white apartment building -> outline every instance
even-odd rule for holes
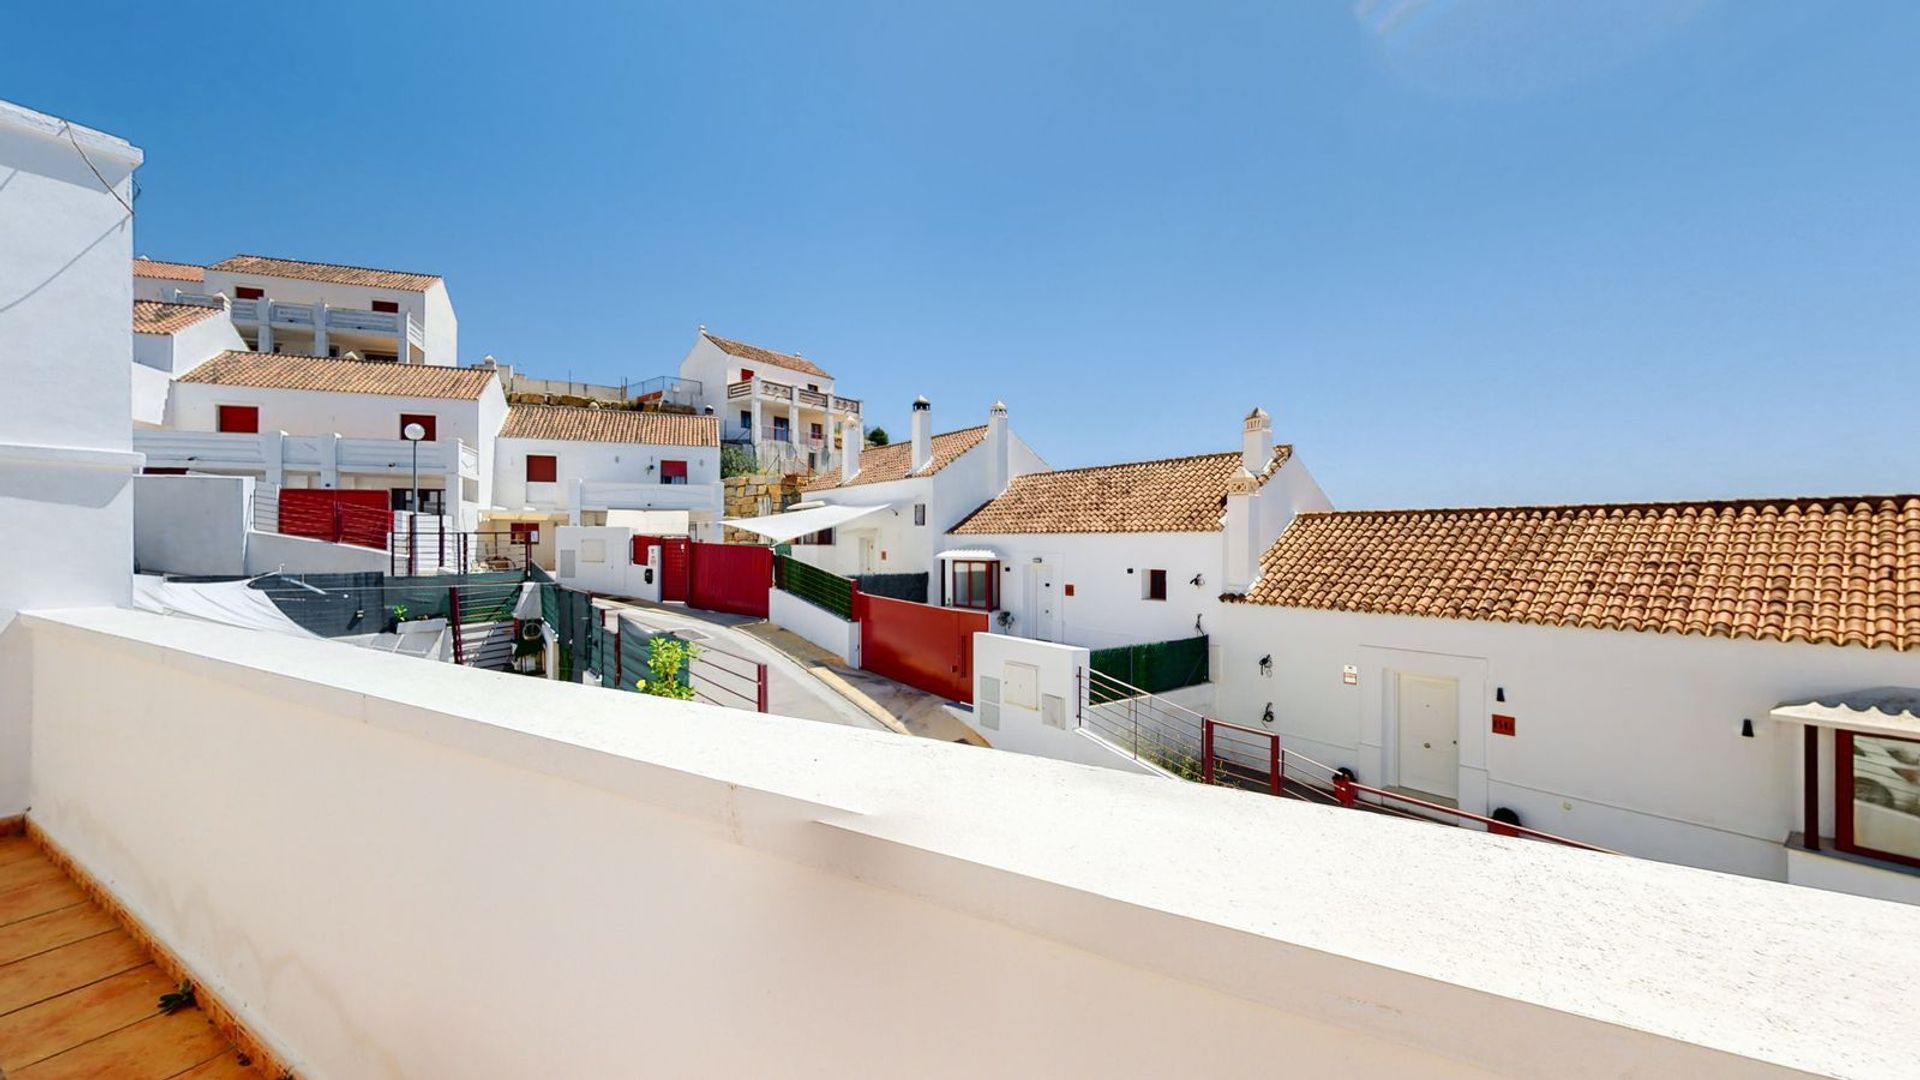
[[[848,428],[845,441],[849,449],[838,472],[817,477],[803,488],[803,500],[785,513],[733,524],[756,532],[772,528],[775,539],[792,539],[795,558],[844,576],[912,574],[931,576],[947,530],[992,496],[1004,490],[1012,478],[1047,468],[1046,463],[1010,428],[1006,407],[996,402],[985,425],[939,434],[932,432],[932,406],[923,396],[913,403],[909,441],[878,447],[863,447],[859,428]],[[794,528],[811,526],[807,533],[794,535]],[[937,582],[929,581],[929,596],[937,590]]]
[[[437,275],[239,254],[204,268],[142,259],[132,262],[138,299],[224,304],[249,349],[260,352],[359,358],[365,360],[452,367],[458,363],[458,322],[443,279]]]
[[[494,509],[484,516],[487,521],[505,523],[513,532],[532,532],[542,564],[551,567],[552,527],[566,524],[604,525],[614,511],[646,511],[677,515],[678,523],[660,531],[718,540],[718,522],[723,506],[717,417],[674,413],[543,405],[512,405],[507,414],[495,447]]]
[[[702,411],[720,417],[723,442],[752,448],[762,470],[810,473],[837,468],[845,450],[839,429],[861,424],[861,401],[836,394],[835,378],[815,363],[798,355],[781,353],[713,335],[702,326],[680,366],[679,390],[694,397]]]
[[[1920,683],[1920,495],[1889,497],[1301,514],[1265,555],[1256,582],[1218,614],[1218,717],[1278,734],[1289,749],[1354,771],[1362,784],[1407,791],[1482,815],[1505,809],[1526,826],[1649,858],[1920,903]]]
[[[136,447],[147,455],[148,468],[252,475],[276,487],[389,491],[390,508],[448,515],[463,531],[477,528],[480,510],[492,505],[494,439],[506,417],[508,406],[492,371],[253,352],[226,352],[174,380],[166,430],[136,432]],[[426,436],[416,444],[403,437],[408,425],[418,423]],[[411,505],[416,452],[421,506]]]
[[[1123,464],[1025,473],[950,529],[937,559],[940,579],[932,602],[994,611],[996,630],[1040,640],[1100,648],[1196,636],[1216,631],[1221,593],[1231,585],[1230,557],[1243,560],[1250,576],[1253,555],[1265,549],[1299,513],[1331,509],[1326,497],[1290,445],[1275,446],[1271,419],[1256,408],[1244,421],[1240,451]]]
[[[136,299],[133,304],[132,417],[135,428],[163,428],[173,380],[222,352],[246,348],[223,306],[175,303]],[[143,280],[136,275],[136,286]]]

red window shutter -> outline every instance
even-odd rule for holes
[[[258,287],[236,286],[234,291],[236,299],[264,299],[264,290]]]
[[[553,455],[528,454],[526,461],[526,482],[555,482],[557,478],[557,458]]]
[[[662,479],[670,479],[674,478],[685,479],[688,475],[688,463],[683,460],[662,460],[660,468]]]
[[[411,423],[418,423],[424,428],[425,434],[422,441],[432,442],[437,440],[437,417],[431,414],[412,414],[402,413],[399,419],[400,438],[405,439],[405,428]]]
[[[752,368],[740,368],[739,381],[748,381],[755,377],[755,373]]]
[[[376,312],[393,313],[397,314],[399,310],[398,302],[394,301],[380,300],[374,300],[370,302],[370,310]]]
[[[235,433],[259,433],[259,408],[256,406],[220,405],[217,411],[217,428],[220,432]]]

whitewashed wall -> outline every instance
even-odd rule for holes
[[[842,619],[830,612],[779,588],[769,588],[769,622],[792,632],[847,662],[856,669],[860,664],[860,624]]]
[[[222,313],[203,319],[172,334],[135,333],[132,337],[134,362],[173,376],[183,375],[223,351],[244,349],[244,342],[226,315]]]
[[[1002,557],[1001,605],[1015,617],[1007,632],[1024,638],[1043,635],[1034,597],[1050,593],[1056,614],[1050,640],[1097,648],[1191,637],[1212,630],[1219,604],[1223,540],[1219,532],[1189,533],[969,535],[945,537],[951,548],[987,548]],[[1147,570],[1166,570],[1167,600],[1144,599]],[[1203,584],[1191,584],[1197,574]]]
[[[234,297],[237,286],[262,287],[268,299],[284,303],[307,304],[326,303],[333,307],[369,311],[373,300],[393,301],[422,324],[425,346],[424,363],[445,366],[457,364],[457,321],[444,282],[437,282],[422,292],[246,274],[208,269],[204,287],[191,290]],[[404,341],[396,341],[396,353],[405,359]]]
[[[251,502],[256,482],[251,477],[200,475],[153,475],[134,478],[134,563],[141,572],[195,575],[237,575],[245,570],[248,533],[252,523]]]
[[[1525,825],[1648,857],[1774,879],[1786,877],[1785,837],[1797,827],[1797,728],[1785,729],[1767,717],[1780,702],[1881,685],[1920,686],[1920,653],[1395,616],[1375,616],[1235,604],[1222,608],[1218,697],[1220,718],[1256,727],[1268,701],[1287,744],[1335,766],[1350,765],[1367,784],[1395,784],[1394,673],[1422,674],[1459,680],[1460,806],[1480,814],[1500,805],[1517,809]],[[1516,717],[1516,735],[1499,737],[1488,730],[1494,713]],[[1342,682],[1346,664],[1358,668],[1356,686]],[[1259,659],[1273,657],[1272,676],[1259,675]],[[1742,720],[1753,720],[1754,737],[1741,737]]]
[[[575,481],[608,481],[638,484],[660,484],[659,463],[664,460],[687,461],[689,486],[702,485],[710,490],[721,482],[718,447],[693,447],[567,440],[504,438],[496,440],[494,482],[495,504],[505,508],[567,509]],[[528,484],[525,478],[528,455],[552,455],[556,457],[556,481]],[[710,495],[719,505],[719,493]]]
[[[143,155],[123,140],[0,101],[0,330],[0,365],[8,386],[0,398],[0,517],[10,536],[8,558],[0,563],[0,817],[18,813],[27,805],[26,780],[31,747],[25,714],[32,684],[9,628],[20,609],[130,603],[133,546],[131,477],[142,459],[130,450],[131,276],[132,174]]]
[[[653,553],[649,553],[649,562],[636,564],[632,560],[633,529],[613,526],[579,526],[566,525],[553,528],[556,557],[556,580],[567,587],[613,596],[657,601],[660,597],[659,566]]]
[[[1272,1076],[1276,1061],[1306,1076],[1553,1077],[1899,1075],[1920,1053],[1903,972],[1920,967],[1920,913],[1898,906],[938,742],[471,670],[129,611],[33,616],[34,818],[307,1076],[847,1076],[1171,1076]]]
[[[1078,719],[1087,692],[1081,680],[1088,663],[1088,649],[983,633],[974,634],[973,679],[974,710],[970,722],[995,749],[1149,775],[1156,771],[1079,730]]]

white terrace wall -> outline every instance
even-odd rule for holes
[[[1920,1056],[1906,973],[1920,967],[1920,910],[1848,897],[943,743],[464,669],[134,612],[28,616],[34,679],[33,818],[306,1076],[1002,1076],[1174,1076],[1270,1076],[1277,1060],[1303,1076],[1785,1077],[1791,1070],[1891,1078]]]
[[[847,662],[852,667],[860,667],[860,644],[861,624],[842,619],[828,611],[779,588],[769,588],[769,622],[790,631]]]
[[[1480,814],[1503,805],[1518,810],[1525,825],[1647,857],[1774,879],[1786,878],[1785,838],[1797,827],[1797,728],[1787,729],[1767,717],[1779,702],[1882,685],[1920,686],[1920,653],[1397,616],[1377,616],[1231,604],[1222,608],[1217,703],[1220,718],[1256,728],[1269,701],[1286,744],[1335,766],[1353,766],[1363,784],[1396,784],[1396,672],[1458,679],[1460,807]],[[1493,735],[1489,729],[1493,713],[1515,717],[1515,736]],[[1342,681],[1347,664],[1358,669],[1354,686]],[[1260,659],[1272,657],[1272,675],[1260,674]],[[1753,720],[1753,738],[1742,737],[1742,721]]]
[[[0,566],[0,818],[25,809],[30,740],[26,719],[29,678],[9,626],[20,609],[79,605],[127,605],[131,594],[133,475],[143,459],[130,450],[131,277],[132,175],[142,153],[124,141],[0,101],[0,312],[0,368],[8,382],[0,401],[0,518],[9,533],[8,557]]]
[[[632,558],[633,529],[613,526],[567,526],[553,527],[556,556],[556,581],[567,587],[611,596],[656,601],[660,598],[658,546],[649,549],[646,562],[635,564]]]
[[[145,475],[134,478],[134,564],[140,572],[194,575],[238,575],[245,571],[256,481],[252,477],[205,475]]]
[[[995,749],[1151,775],[1155,771],[1093,739],[1079,729],[1077,720],[1086,696],[1082,673],[1088,665],[1088,649],[976,632],[973,649],[973,724]]]

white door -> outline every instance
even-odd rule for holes
[[[1025,608],[1030,625],[1023,630],[1022,635],[1036,640],[1058,642],[1059,629],[1058,606],[1060,601],[1052,561],[1042,560],[1027,564],[1025,576]]]
[[[877,537],[871,532],[866,532],[859,535],[858,540],[858,574],[865,575],[876,573],[876,551]]]
[[[1458,685],[1456,679],[1407,674],[1398,677],[1399,783],[1401,787],[1456,800],[1458,793]]]

